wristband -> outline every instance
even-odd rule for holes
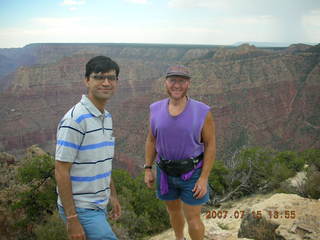
[[[68,220],[74,218],[75,218],[79,215],[75,214],[74,215],[68,216],[65,218]]]
[[[144,164],[143,167],[145,169],[152,169],[152,165],[149,166],[149,165]]]

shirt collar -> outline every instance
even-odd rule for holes
[[[82,95],[81,104],[84,105],[89,112],[96,117],[100,117],[102,115],[108,114],[108,113],[105,109],[103,114],[102,112],[101,114],[101,112],[91,101],[86,95]]]

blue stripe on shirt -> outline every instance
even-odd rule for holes
[[[114,141],[108,141],[95,144],[86,145],[82,146],[75,144],[74,143],[61,140],[58,140],[57,143],[57,145],[73,148],[80,151],[89,150],[95,149],[107,146],[114,146]]]
[[[61,140],[57,140],[57,145],[68,147],[70,148],[79,149],[80,146],[73,143]]]
[[[102,174],[99,174],[95,176],[84,176],[80,177],[76,176],[71,176],[71,180],[73,181],[82,182],[90,182],[104,178],[105,178],[111,175],[111,171],[107,172],[106,172]]]
[[[105,200],[99,200],[92,202],[98,204],[99,204],[103,203],[107,201],[107,199],[103,199]]]
[[[95,116],[93,114],[89,113],[90,114],[85,114],[81,115],[75,120],[78,124],[83,120],[87,118],[92,118]]]

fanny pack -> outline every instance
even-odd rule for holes
[[[178,177],[194,169],[199,162],[203,159],[203,153],[200,154],[200,155],[194,158],[185,159],[181,160],[174,160],[176,161],[170,160],[166,160],[160,157],[160,160],[157,164],[161,170],[165,172],[167,175],[175,177]]]

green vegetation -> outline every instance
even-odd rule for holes
[[[320,199],[320,149],[307,150],[299,153],[290,151],[279,152],[258,148],[246,148],[234,154],[232,158],[224,162],[217,160],[208,181],[214,188],[212,203],[215,204],[256,193],[284,192],[295,193],[308,198]],[[52,156],[46,155],[27,157],[19,162],[17,166],[1,166],[2,172],[7,179],[11,179],[8,186],[4,185],[0,192],[0,214],[5,220],[0,231],[0,235],[12,239],[24,240],[35,239],[62,240],[67,239],[65,227],[56,210],[56,186],[54,178],[54,160]],[[141,239],[159,233],[169,227],[169,219],[164,204],[155,197],[155,191],[147,188],[143,181],[143,174],[134,178],[127,172],[116,168],[113,172],[113,178],[118,192],[118,196],[122,206],[122,217],[117,221],[111,221],[112,227],[121,240]],[[298,171],[305,171],[306,180],[295,188],[290,187],[286,182],[288,178],[295,176]]]
[[[25,214],[22,217],[17,223],[22,226],[27,226],[30,222],[39,223],[45,218],[48,213],[52,213],[55,209],[56,197],[55,182],[53,178],[54,160],[51,156],[47,155],[43,155],[23,160],[21,166],[17,170],[17,179],[18,183],[25,187],[24,191],[17,192],[17,199],[11,206],[14,211],[18,209],[23,209]]]
[[[225,163],[221,161],[217,160],[209,178],[209,183],[213,186],[214,192],[211,204],[217,204],[231,199],[235,199],[255,193],[284,192],[289,193],[295,193],[305,197],[318,199],[320,196],[319,182],[320,178],[320,150],[316,149],[308,150],[298,153],[290,151],[279,152],[255,147],[243,149],[233,156],[234,157]],[[293,188],[288,184],[283,184],[287,179],[295,176],[300,171],[306,171],[306,177],[305,182],[301,183],[297,188]],[[309,167],[304,169],[305,165]]]
[[[156,198],[154,190],[151,190],[146,187],[143,180],[143,175],[133,178],[124,170],[117,169],[113,171],[113,179],[115,183],[119,199],[122,205],[122,218],[115,222],[111,222],[118,236],[122,239],[142,239],[142,238],[162,231],[169,228],[169,220],[164,203]],[[130,236],[130,238],[126,238],[125,236]]]
[[[15,183],[7,188],[0,191],[0,215],[4,215],[5,219],[9,219],[5,228],[5,232],[0,231],[0,235],[20,240],[38,239],[59,240],[67,239],[64,223],[59,217],[56,207],[56,185],[54,177],[54,160],[52,156],[48,155],[42,155],[25,158],[21,161],[14,172],[10,171],[10,173],[15,175]],[[112,226],[119,238],[125,240],[141,239],[169,228],[169,221],[164,204],[155,197],[155,191],[148,189],[144,184],[142,175],[135,178],[131,177],[128,172],[118,169],[113,171],[113,178],[116,184],[119,199],[122,206],[122,217],[117,221],[111,221]]]
[[[304,197],[318,199],[320,198],[320,150],[318,149],[310,149],[300,153],[300,157],[304,160],[308,167],[306,171],[306,180],[299,190],[301,190],[297,193]]]
[[[215,162],[214,167],[210,175],[208,180],[211,185],[213,186],[214,192],[216,194],[223,195],[228,186],[227,180],[226,177],[229,173],[229,171],[226,167],[222,161],[219,160]]]

